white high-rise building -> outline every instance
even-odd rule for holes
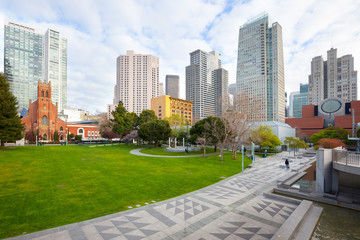
[[[285,92],[284,69],[283,50],[282,29],[279,23],[271,23],[269,17],[265,12],[250,20],[239,28],[239,32],[236,89],[236,98],[246,102],[242,102],[241,106],[234,106],[241,111],[241,108],[251,109],[254,113],[249,120],[262,121],[276,121],[285,122]]]
[[[159,58],[151,55],[134,54],[134,51],[127,51],[126,55],[120,55],[117,59],[117,63],[116,84],[114,90],[114,97],[113,104],[117,105],[121,101],[128,112],[134,112],[139,115],[144,110],[152,109],[150,99],[159,96]]]
[[[211,116],[221,116],[222,111],[226,110],[228,95],[228,72],[224,69],[221,68],[221,60],[219,59],[220,53],[215,51],[207,52],[199,50],[190,53],[190,65],[186,67],[186,100],[193,101],[193,117],[195,121]]]
[[[337,58],[337,49],[332,48],[327,51],[327,61],[323,60],[322,56],[314,57],[311,62],[311,73],[309,76],[309,85],[308,94],[309,104],[318,105],[323,100],[329,98],[340,98],[347,102],[357,100],[357,71],[354,70],[354,58],[350,54]]]
[[[39,79],[51,81],[52,91],[52,103],[58,103],[58,112],[66,108],[67,102],[67,39],[61,36],[59,32],[51,29],[45,31],[9,21],[5,21],[4,28],[4,71],[10,84],[10,88],[12,92],[17,98],[19,108],[29,108],[29,98],[33,101],[37,101],[37,85]]]

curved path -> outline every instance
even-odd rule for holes
[[[35,239],[39,240],[52,239],[73,240],[71,239],[109,240],[132,239],[189,239],[193,240],[216,239],[290,239],[289,231],[294,231],[302,217],[298,215],[305,214],[304,205],[309,206],[309,201],[302,201],[274,195],[268,193],[276,186],[278,179],[288,177],[292,172],[284,168],[284,162],[282,158],[288,153],[282,153],[260,160],[256,160],[254,164],[243,172],[205,188],[177,197],[164,201],[152,203],[144,203],[140,202],[130,210],[94,219],[17,237],[12,239]],[[293,160],[290,164],[292,169],[300,168],[310,160],[303,158]],[[305,231],[311,234],[312,230]]]
[[[138,148],[140,149],[135,149],[130,151],[131,154],[140,156],[151,157],[155,157],[176,158],[193,157],[201,157],[204,155],[194,155],[178,156],[161,155],[156,155],[146,154],[139,152],[144,149],[146,148]],[[210,155],[215,155],[220,153],[212,153],[210,154],[206,154],[207,156]]]

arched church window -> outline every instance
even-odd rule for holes
[[[61,133],[63,131],[63,127],[61,125],[60,129]]]
[[[42,89],[41,93],[41,97],[44,97],[44,91]]]
[[[46,97],[48,97],[48,91],[46,91]]]
[[[83,129],[79,129],[79,134],[83,134]]]
[[[48,124],[48,120],[46,115],[45,114],[42,118],[42,123],[43,125],[47,125]]]
[[[43,140],[47,140],[47,134],[44,134],[43,136]]]

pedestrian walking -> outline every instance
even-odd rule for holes
[[[289,162],[287,158],[286,157],[285,163],[286,169],[289,169]]]

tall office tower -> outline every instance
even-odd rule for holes
[[[276,22],[271,24],[268,16],[265,12],[240,27],[239,31],[238,52],[236,90],[236,98],[247,99],[246,103],[243,102],[240,106],[236,106],[240,111],[242,108],[253,109],[254,113],[250,120],[263,121],[277,121],[284,122],[285,118],[285,103],[284,62],[283,58],[282,27]]]
[[[220,53],[215,51],[207,52],[198,49],[190,54],[190,65],[186,67],[186,100],[193,101],[193,117],[195,122],[208,116],[215,116],[221,113],[216,109],[216,105],[221,102],[224,96],[220,95],[226,92],[226,97],[227,95],[227,71],[221,68],[221,60],[219,59]],[[226,83],[219,82],[221,81],[226,81]],[[226,84],[226,88],[224,89],[225,84]]]
[[[130,112],[134,112],[139,115],[142,111],[151,109],[151,104],[150,99],[159,96],[159,58],[151,55],[134,54],[134,51],[127,51],[126,55],[120,55],[117,59],[117,73],[116,77],[117,81],[114,90],[114,97],[113,104],[118,104],[119,100],[123,102],[125,108]]]
[[[52,101],[58,103],[59,111],[66,108],[67,98],[67,39],[61,36],[58,31],[48,29],[44,36],[44,67],[44,77],[47,81],[51,81],[52,89]]]
[[[309,104],[317,105],[323,100],[329,98],[340,98],[347,102],[357,100],[357,71],[354,70],[354,58],[350,54],[337,58],[337,49],[332,48],[327,51],[327,61],[323,61],[321,56],[313,57],[311,64],[311,75],[309,75]]]
[[[221,116],[223,112],[225,112],[229,107],[228,85],[228,71],[222,68],[221,68],[214,70],[212,73],[212,77],[215,89],[215,99],[217,100],[215,110],[215,115],[217,116]]]
[[[179,76],[177,75],[166,75],[166,92],[165,90],[166,95],[168,95],[175,98],[179,98],[179,88]]]
[[[308,84],[300,84],[300,92],[292,92],[290,95],[289,112],[289,116],[293,118],[301,118],[302,116],[302,106],[307,105],[308,105]]]
[[[164,90],[164,83],[160,82],[159,85],[159,95],[157,96],[160,96],[165,95]]]
[[[324,76],[324,66],[326,69],[326,62],[324,63],[322,56],[317,56],[312,59],[311,64],[311,75],[309,75],[309,79],[308,98],[308,103],[311,105],[318,105],[324,98],[325,93],[324,92],[324,83],[325,85]]]
[[[10,84],[11,91],[17,98],[19,108],[29,108],[29,100],[37,101],[37,86],[39,78],[47,81],[51,81],[52,89],[52,103],[58,103],[58,112],[66,108],[67,96],[67,42],[66,38],[60,36],[59,32],[49,29],[46,32],[23,25],[8,21],[5,21],[4,28],[4,71]]]

